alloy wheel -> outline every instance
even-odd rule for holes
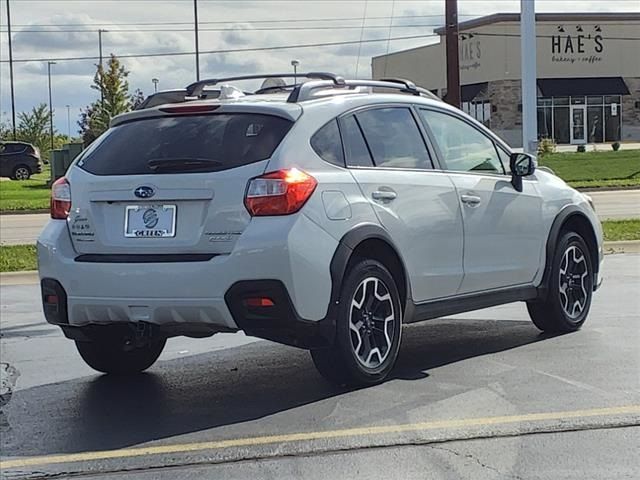
[[[587,306],[589,295],[587,283],[589,272],[588,264],[583,251],[576,245],[571,245],[565,250],[560,264],[559,275],[559,296],[561,305],[567,316],[574,320],[580,316]]]
[[[26,180],[29,178],[30,174],[29,170],[25,167],[18,167],[15,171],[15,178],[18,180]]]
[[[376,277],[368,277],[360,282],[353,296],[349,317],[349,324],[352,348],[359,363],[367,369],[374,369],[383,364],[391,351],[396,325],[394,307],[390,292],[386,284],[380,279]]]

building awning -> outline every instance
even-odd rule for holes
[[[537,84],[543,97],[557,97],[576,96],[599,95],[628,95],[629,91],[624,81],[621,77],[590,77],[586,78],[568,78],[538,79]]]
[[[480,92],[488,86],[488,82],[481,82],[483,83],[470,84],[461,86],[461,102],[469,102],[473,100]]]

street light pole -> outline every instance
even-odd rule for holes
[[[297,84],[297,68],[300,64],[300,62],[299,61],[294,59],[294,60],[291,61],[291,65],[293,66],[294,72],[294,84]]]
[[[158,89],[159,78],[152,78],[152,82],[154,85],[154,93],[157,93]]]
[[[522,82],[521,88],[522,92],[522,112],[523,152],[531,154],[536,154],[537,150],[537,110],[536,65],[537,59],[536,42],[535,0],[521,0],[521,60]]]
[[[57,63],[52,61],[47,61],[48,79],[48,86],[49,102],[50,138],[50,146],[52,151],[54,147],[53,130],[53,120],[52,99],[51,76],[51,65],[55,65]]]
[[[67,112],[67,121],[68,133],[68,137],[69,141],[71,140],[71,136],[70,117],[70,105],[67,104],[66,106]]]
[[[8,43],[9,59],[10,83],[11,100],[12,114],[12,126],[13,140],[16,141],[16,120],[15,107],[14,84],[13,65],[12,46],[11,23],[10,11],[10,7],[9,0],[6,0],[7,18]]]
[[[199,43],[198,20],[198,9],[197,0],[194,0],[194,21],[195,43],[195,50],[196,72],[196,81],[200,81],[200,76],[199,53]]]
[[[99,42],[99,76],[100,86],[101,102],[101,106],[104,107],[104,102],[103,79],[103,57],[102,34],[108,30],[100,29],[98,30]]]

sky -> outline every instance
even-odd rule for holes
[[[404,1],[400,0],[288,0],[228,1],[198,0],[199,36],[200,50],[219,53],[200,53],[201,78],[268,72],[290,72],[293,58],[300,62],[299,71],[330,71],[349,77],[369,78],[371,74],[371,56],[437,42],[432,29],[442,26],[445,0]],[[25,111],[42,102],[48,102],[47,75],[47,58],[98,57],[98,29],[108,30],[102,34],[104,56],[188,52],[195,51],[193,27],[194,15],[193,0],[9,0],[12,26],[13,60],[32,60],[14,63],[16,112]],[[80,110],[97,99],[99,93],[90,88],[95,71],[96,59],[59,60],[52,67],[52,91],[55,128],[66,134],[70,123],[71,135],[77,134],[77,122]],[[146,95],[153,92],[153,77],[159,80],[159,89],[180,88],[195,80],[195,56],[190,55],[121,59],[129,72],[130,91],[140,88]],[[640,0],[536,0],[536,12],[567,12],[640,11]],[[0,0],[0,67],[0,121],[10,123],[10,99],[6,0]],[[520,0],[458,0],[458,10],[461,21],[488,14],[519,11]],[[271,50],[220,53],[219,51],[324,43],[357,42],[352,44]],[[392,40],[409,36],[421,38]],[[360,44],[359,40],[379,40]]]

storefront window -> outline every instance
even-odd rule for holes
[[[552,108],[550,107],[537,107],[538,139],[545,138],[553,138],[553,131]]]
[[[554,139],[556,143],[570,143],[569,107],[554,107],[553,111],[554,131]],[[554,101],[555,104],[555,98]]]
[[[585,104],[585,97],[583,96],[573,97],[572,95],[571,100],[571,104],[574,105],[581,105]]]
[[[567,97],[554,97],[553,100],[553,104],[554,106],[563,105],[568,105],[569,103],[569,98]]]
[[[604,105],[605,133],[605,141],[607,142],[620,140],[621,136],[621,113],[620,104],[616,103],[612,104]]]
[[[598,143],[604,141],[604,125],[603,106],[589,106],[587,109],[587,137],[589,143]]]
[[[604,96],[605,104],[617,103],[618,105],[620,102],[620,97],[619,95],[616,95],[612,96]]]
[[[603,103],[603,96],[588,96],[587,99],[587,104],[590,105],[602,105]]]

